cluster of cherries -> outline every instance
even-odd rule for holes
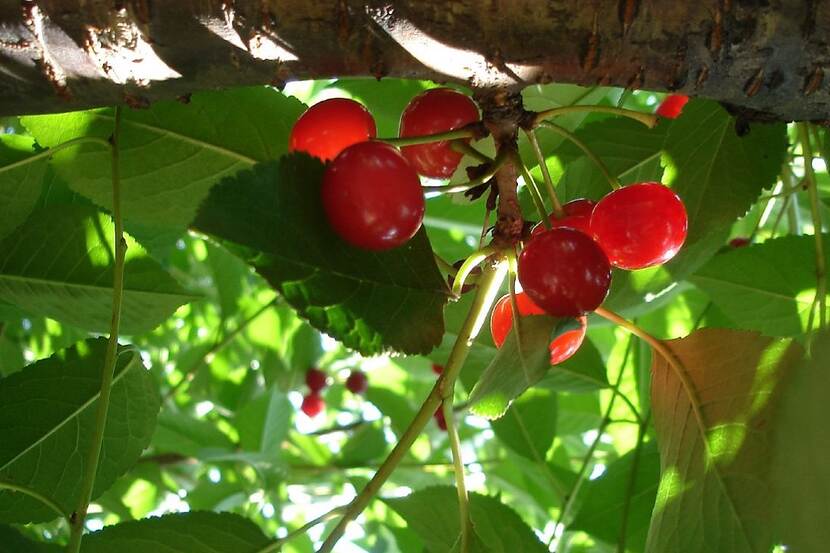
[[[305,381],[309,391],[303,398],[301,409],[304,414],[311,418],[318,416],[325,408],[325,402],[322,396],[322,391],[328,386],[328,378],[325,372],[317,368],[312,367],[307,370],[305,377]],[[365,373],[356,369],[351,371],[345,382],[346,388],[354,394],[362,394],[368,389],[368,380]]]
[[[519,316],[541,314],[576,318],[579,326],[560,335],[550,343],[550,364],[559,364],[575,353],[584,339],[587,323],[585,315],[599,307],[609,293],[612,266],[631,271],[661,264],[672,258],[684,243],[687,232],[687,214],[681,198],[658,182],[642,182],[616,189],[597,202],[581,198],[565,204],[560,213],[550,214],[548,224],[535,227],[526,241],[518,260],[518,277],[523,290],[515,296]],[[386,250],[405,244],[420,228],[426,207],[419,177],[450,178],[463,157],[446,141],[396,147],[376,140],[376,125],[367,108],[350,99],[330,99],[314,105],[301,116],[292,130],[288,146],[290,151],[304,151],[327,162],[321,193],[323,206],[332,229],[347,242],[368,250]],[[469,97],[451,89],[439,88],[421,93],[408,104],[401,117],[400,134],[403,138],[445,133],[479,121],[478,107]],[[513,309],[509,295],[499,299],[491,315],[491,331],[494,343],[500,348],[512,327]],[[667,118],[676,118],[689,98],[672,94],[657,108],[657,114]],[[442,428],[446,425],[439,408],[436,419]],[[323,400],[309,400],[309,405],[315,405]]]

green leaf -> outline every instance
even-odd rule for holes
[[[193,418],[184,413],[176,412],[162,411],[158,418],[157,427],[152,440],[152,445],[156,454],[173,453],[200,458],[209,452],[217,450],[224,451],[230,451],[234,449],[234,443],[215,424],[209,421]]]
[[[372,114],[376,122],[378,137],[398,137],[400,119],[403,112],[410,100],[428,87],[429,83],[425,81],[402,79],[386,78],[379,80],[354,78],[356,79],[339,79],[330,85],[331,88],[344,90],[357,100],[364,104]]]
[[[290,427],[294,409],[285,394],[276,389],[272,388],[242,407],[236,415],[235,425],[239,432],[240,444],[243,450],[261,453],[266,458],[273,458],[278,455]]]
[[[0,524],[0,553],[60,553],[64,550],[59,546],[55,544],[50,544],[34,541],[26,537],[16,529],[8,525]]]
[[[628,509],[626,532],[626,549],[633,551],[644,551],[649,524],[655,501],[659,479],[659,455],[655,442],[646,442],[642,446],[637,463],[635,478],[632,486],[632,471],[637,453],[633,450],[609,465],[606,470],[599,478],[586,482],[581,493],[582,501],[574,519],[569,526],[569,530],[582,530],[610,544],[617,544],[621,531],[626,503],[630,502]]]
[[[92,331],[103,332],[110,328],[114,261],[114,234],[111,218],[93,208],[79,205],[48,206],[37,211],[20,227],[0,243],[0,299],[16,305],[33,314],[49,317]],[[194,299],[147,254],[140,245],[128,238],[121,326],[123,334],[135,334],[150,330],[166,319],[181,305]]]
[[[93,439],[101,380],[101,369],[108,340],[100,338],[79,343],[6,378],[0,379],[0,448],[0,480],[24,486],[50,498],[67,514],[74,509],[89,449]],[[120,347],[107,422],[93,497],[97,497],[132,466],[149,443],[154,429],[160,401],[154,380],[143,367],[138,352],[132,348]],[[33,522],[55,519],[55,513],[29,497],[0,490],[0,520],[7,522]]]
[[[41,194],[43,181],[47,166],[47,156],[37,154],[35,141],[30,137],[0,134],[0,238],[4,237],[25,220],[34,208]]]
[[[176,101],[157,102],[145,110],[124,109],[120,136],[122,200],[125,219],[164,229],[184,230],[195,214],[197,207],[212,186],[223,177],[250,167],[254,162],[277,158],[286,153],[289,130],[305,108],[300,102],[268,87],[251,87],[193,94],[187,103]],[[106,209],[111,209],[110,152],[99,145],[85,145],[58,153],[52,163],[58,174],[69,182],[72,188]],[[41,145],[51,147],[80,136],[92,136],[107,139],[114,129],[114,112],[111,108],[88,111],[23,117],[23,124]]]
[[[200,230],[228,242],[245,253],[258,272],[273,286],[315,327],[366,355],[392,350],[408,353],[426,353],[440,342],[443,332],[443,306],[448,298],[447,286],[436,266],[423,229],[404,246],[383,252],[372,252],[352,247],[341,240],[328,226],[319,198],[323,164],[305,155],[291,155],[276,163],[262,164],[216,186],[202,206],[194,224]]]
[[[387,452],[387,444],[382,424],[363,424],[346,442],[342,448],[340,458],[336,463],[342,466],[358,466],[363,465],[380,458]]]
[[[543,462],[556,434],[557,399],[555,394],[549,391],[540,389],[530,389],[513,402],[505,415],[496,421],[491,421],[491,426],[497,438],[520,455],[533,460]]]
[[[664,342],[676,360],[672,366],[655,353],[652,368],[651,403],[661,460],[661,477],[646,548],[648,552],[682,551],[690,553],[720,551],[735,553],[769,553],[772,538],[769,476],[771,455],[770,428],[775,416],[775,405],[782,383],[802,356],[800,347],[789,340],[776,340],[753,333],[720,329],[703,329],[681,339]]]
[[[591,341],[586,339],[574,355],[559,365],[553,366],[539,382],[537,386],[559,391],[585,393],[609,387],[606,372],[605,365],[597,348]]]
[[[81,553],[145,553],[149,551],[156,553],[256,553],[271,542],[253,522],[231,513],[189,512],[135,521],[123,522],[86,536],[82,542]]]
[[[800,553],[820,553],[826,551],[830,538],[830,526],[826,523],[830,505],[830,466],[827,461],[830,456],[830,428],[826,420],[827,394],[830,389],[830,335],[825,331],[813,339],[810,359],[797,369],[791,385],[783,392],[780,410],[774,421],[774,463],[773,478],[778,532],[782,541],[793,551]]]
[[[689,280],[709,295],[713,302],[739,327],[759,331],[770,336],[800,336],[806,330],[810,311],[816,292],[815,259],[815,236],[788,236],[741,248],[734,248],[718,255],[698,270]],[[829,235],[824,235],[825,248],[830,247]],[[815,316],[818,322],[818,307]]]
[[[514,327],[473,389],[470,395],[470,409],[472,413],[492,420],[501,417],[514,399],[540,380],[550,368],[550,357],[548,346],[552,339],[559,332],[553,333],[557,328],[572,323],[567,319],[556,319],[545,316],[520,317],[521,339],[520,341]]]
[[[431,487],[416,492],[400,499],[385,499],[385,503],[406,520],[408,527],[416,532],[431,553],[445,553],[452,550],[459,538],[460,532],[457,492],[453,487]],[[471,493],[469,497],[470,505],[470,515],[478,542],[472,550],[499,553],[540,553],[547,552],[547,548],[542,544],[533,532],[512,509],[500,502],[497,498]]]

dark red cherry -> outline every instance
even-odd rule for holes
[[[608,260],[600,247],[587,234],[568,228],[556,228],[537,235],[528,241],[518,259],[518,276],[524,291],[534,303],[551,315],[559,317],[578,317],[597,308],[605,300],[612,279]]]
[[[737,237],[729,241],[729,246],[736,249],[749,246],[751,243],[751,239],[744,237]]]
[[[567,203],[562,206],[566,216],[560,218],[556,218],[555,214],[551,213],[549,219],[552,228],[560,228],[565,227],[574,229],[582,232],[590,236],[590,218],[596,203],[591,200],[585,199],[576,199]],[[545,227],[541,223],[532,230],[531,235],[534,236],[545,231]]]
[[[323,398],[317,393],[312,392],[304,396],[301,406],[302,412],[312,419],[322,412],[325,406]]]
[[[444,414],[442,405],[439,405],[438,409],[435,412],[433,416],[435,419],[437,425],[441,430],[446,431],[447,429],[447,425],[446,420]]]
[[[564,332],[552,340],[549,345],[551,365],[555,365],[563,362],[572,356],[580,347],[584,339],[587,328],[587,319],[584,315],[577,318],[579,328]],[[513,317],[509,294],[502,297],[496,304],[491,315],[490,323],[491,335],[497,348],[502,346],[512,327]],[[539,307],[523,292],[518,292],[515,297],[520,316],[545,314],[544,310]]]
[[[345,385],[348,390],[355,394],[362,394],[368,389],[368,380],[366,374],[359,370],[352,370],[347,379]]]
[[[680,116],[684,107],[689,100],[689,97],[685,95],[675,94],[671,94],[665,98],[657,108],[655,112],[659,116],[670,119],[675,119]]]
[[[627,270],[640,269],[664,263],[674,257],[686,239],[688,222],[685,206],[680,198],[668,187],[656,182],[648,182],[630,185],[616,190],[605,196],[596,206],[591,217],[591,230],[594,238],[605,252],[612,265]]]
[[[400,126],[400,137],[408,137],[434,134],[454,130],[479,120],[479,112],[474,101],[462,93],[446,88],[438,88],[425,91],[412,99],[402,114]],[[432,143],[402,147],[402,152],[419,174],[434,178],[447,178],[451,177],[463,156],[451,148],[448,140]]]
[[[294,125],[289,138],[289,151],[302,151],[326,161],[331,160],[350,145],[365,141],[376,136],[376,127],[373,117],[363,105],[353,100],[340,98],[333,98],[317,103],[304,112]]]
[[[327,381],[327,374],[318,368],[311,368],[306,371],[305,380],[306,384],[312,393],[317,393],[326,387]]]
[[[323,205],[330,225],[344,240],[358,247],[370,250],[387,250],[404,244],[418,231],[423,220],[425,205],[419,177],[399,151],[390,145],[379,142],[363,142],[348,147],[335,158],[326,169],[321,192]]]
[[[434,363],[432,365],[432,370],[435,374],[440,375],[443,373],[444,367],[441,365]]]

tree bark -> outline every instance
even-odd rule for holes
[[[830,118],[830,85],[824,75],[830,58],[830,3],[813,0],[703,0],[692,2],[672,0],[403,0],[394,2],[338,0],[40,0],[0,0],[0,114],[50,112],[124,103],[135,107],[205,89],[267,83],[279,86],[289,80],[341,76],[402,77],[461,83],[476,88],[504,87],[515,90],[534,83],[561,82],[674,91],[715,99],[734,107],[750,119],[823,121]]]

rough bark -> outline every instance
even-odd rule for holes
[[[355,1],[347,0],[154,0],[0,0],[0,115],[60,111],[125,102],[134,106],[203,89],[260,83],[282,84],[288,80],[352,75],[412,77],[465,83],[476,88],[502,86],[516,89],[531,83],[553,81],[678,91],[731,104],[754,118],[781,120],[824,120],[830,118],[830,84],[825,77],[830,59],[830,3],[813,0],[703,0],[692,2],[672,0],[452,0]]]

